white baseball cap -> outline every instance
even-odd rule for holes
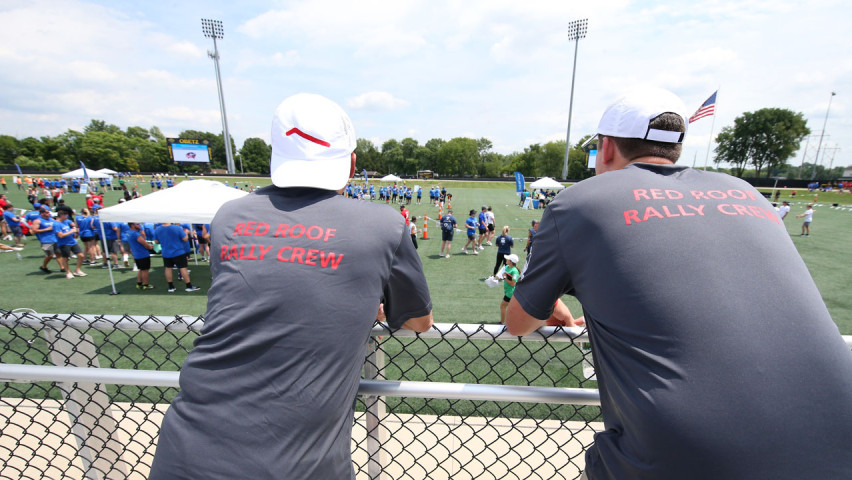
[[[514,254],[510,254],[508,255],[504,255],[504,258],[516,264],[519,262],[519,258],[518,255]]]
[[[310,187],[331,190],[337,190],[344,187],[349,178],[351,167],[351,155],[356,146],[356,138],[350,119],[340,106],[321,95],[301,93],[287,98],[276,108],[272,123],[271,138],[272,148],[270,172],[273,184],[279,187]]]
[[[598,126],[597,133],[601,135],[624,138],[634,138],[669,143],[682,143],[685,133],[653,129],[648,126],[652,120],[664,113],[675,113],[683,118],[685,129],[688,125],[688,117],[687,110],[681,99],[668,90],[652,87],[645,87],[630,90],[606,108]]]

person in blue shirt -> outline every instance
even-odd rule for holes
[[[123,222],[118,222],[113,224],[117,231],[117,235],[119,239],[119,246],[122,256],[122,260],[125,267],[129,267],[129,258],[130,250],[128,242],[128,233],[130,229],[128,224]]]
[[[23,247],[22,241],[23,237],[21,226],[22,217],[14,215],[14,208],[12,204],[6,204],[3,208],[3,218],[9,230],[9,234],[13,236],[15,241],[16,247]]]
[[[418,187],[417,190],[417,195],[416,204],[421,204],[422,192],[422,187]]]
[[[161,190],[162,188],[162,180],[159,178],[157,178],[155,184],[156,182],[156,186],[157,190]]]
[[[172,178],[168,177],[166,181],[167,187],[168,188],[170,188],[174,186],[174,182]]]
[[[493,271],[493,277],[496,277],[501,266],[506,264],[506,256],[512,254],[511,250],[514,245],[514,239],[509,235],[510,227],[505,225],[502,229],[502,234],[496,238],[495,242],[497,246],[497,259]]]
[[[32,225],[40,216],[40,212],[42,204],[36,201],[33,205],[34,209],[24,214],[23,219],[30,229]]]
[[[442,243],[440,253],[441,256],[446,255],[446,258],[450,258],[450,249],[453,239],[455,229],[457,222],[453,214],[453,210],[449,209],[447,214],[441,218]]]
[[[118,261],[118,255],[121,251],[120,240],[118,236],[119,230],[115,227],[119,224],[111,222],[102,222],[104,234],[103,243],[104,252],[105,259],[103,268],[109,268],[110,262],[115,269],[119,268]]]
[[[173,282],[173,276],[172,269],[177,268],[181,276],[186,283],[185,291],[190,292],[198,291],[199,287],[193,286],[189,274],[187,258],[187,254],[190,250],[188,244],[189,237],[187,233],[180,225],[176,225],[169,223],[164,223],[155,230],[157,240],[162,248],[162,254],[164,266],[165,277],[168,284],[168,292],[175,292],[176,288]]]
[[[57,242],[58,252],[57,259],[65,272],[67,279],[72,279],[76,276],[81,278],[88,275],[81,270],[84,255],[75,237],[78,232],[76,224],[69,217],[67,210],[58,211],[58,218],[53,223],[54,231],[57,237]],[[73,274],[70,269],[70,258],[76,256],[76,269]]]
[[[45,255],[40,270],[45,273],[52,273],[48,268],[48,265],[51,259],[55,258],[56,252],[56,244],[58,239],[54,230],[54,225],[55,220],[51,217],[51,213],[48,207],[42,205],[39,212],[39,218],[34,221],[32,230],[41,244],[41,249]],[[57,262],[62,266],[57,258]]]
[[[83,242],[84,256],[83,264],[87,265],[95,263],[97,254],[95,248],[97,244],[97,237],[94,228],[94,223],[95,217],[91,215],[88,209],[85,208],[81,210],[81,214],[77,216],[76,220],[79,231],[79,239]]]
[[[210,224],[193,224],[198,251],[201,256],[201,261],[207,261],[210,255],[209,240],[209,233]]]
[[[479,237],[477,243],[479,250],[484,250],[484,243],[486,239],[488,231],[487,230],[487,213],[486,215],[487,207],[482,205],[481,211],[478,216],[478,229]],[[473,247],[477,249],[477,246]]]
[[[134,259],[135,266],[137,273],[137,284],[136,288],[140,290],[147,290],[155,288],[149,282],[149,272],[151,263],[150,258],[150,254],[153,249],[152,245],[148,243],[145,232],[140,223],[128,223],[129,229],[127,236],[129,247]]]
[[[476,239],[477,220],[475,216],[476,214],[475,210],[471,209],[469,213],[469,217],[465,221],[466,228],[466,232],[468,240],[463,247],[462,252],[468,254],[467,247],[472,244],[472,252],[474,255],[478,255]]]

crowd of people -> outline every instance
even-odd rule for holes
[[[154,289],[148,278],[151,254],[162,256],[168,292],[176,291],[171,270],[178,270],[178,278],[186,284],[185,290],[191,292],[201,289],[192,284],[187,266],[189,255],[198,255],[201,261],[207,261],[209,256],[209,224],[192,224],[101,222],[98,214],[103,205],[103,193],[86,194],[86,206],[76,213],[61,197],[44,197],[36,201],[33,196],[34,190],[29,196],[32,208],[22,215],[16,213],[16,207],[7,201],[5,194],[0,194],[0,207],[3,211],[2,234],[5,239],[15,241],[14,246],[0,245],[1,251],[23,251],[25,237],[31,236],[37,241],[43,255],[38,269],[45,274],[56,273],[51,267],[54,260],[58,271],[68,279],[87,276],[83,266],[120,269],[133,267],[137,274],[137,288],[141,290]],[[126,198],[120,198],[119,203],[125,202]]]
[[[379,186],[377,190],[375,185],[362,180],[361,182],[349,182],[343,189],[342,193],[345,197],[366,200],[376,200],[390,204],[421,205],[423,194],[423,189],[419,184],[409,188],[405,183]],[[436,206],[441,202],[451,201],[453,195],[448,193],[445,187],[438,185],[434,185],[429,188],[429,201]]]
[[[548,189],[535,189],[531,191],[524,189],[520,194],[519,206],[523,206],[527,199],[536,200],[538,209],[545,209],[548,204],[553,200],[558,192]]]

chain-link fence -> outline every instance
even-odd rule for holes
[[[583,454],[600,425],[596,386],[584,332],[579,329],[546,328],[521,340],[505,333],[500,325],[438,324],[429,332],[420,335],[405,331],[390,332],[378,324],[373,330],[356,407],[352,443],[354,465],[358,479],[474,478],[478,479],[577,478],[583,466]],[[177,373],[203,323],[203,318],[75,315],[0,310],[0,418],[4,427],[0,441],[0,478],[145,478],[153,459],[160,422],[177,389]]]

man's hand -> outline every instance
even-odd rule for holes
[[[554,306],[554,309],[551,317],[546,320],[546,326],[561,326],[566,327],[585,326],[584,316],[576,319],[573,317],[569,309],[561,300],[557,300]]]

